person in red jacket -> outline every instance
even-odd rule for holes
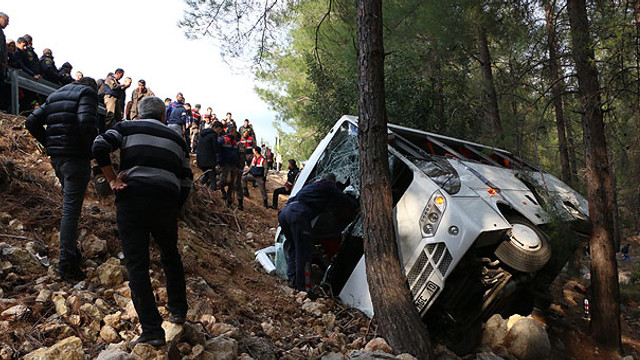
[[[256,184],[262,194],[263,202],[265,208],[269,208],[267,198],[266,190],[265,186],[266,176],[266,159],[261,154],[261,150],[259,147],[253,148],[253,158],[251,162],[251,166],[248,172],[242,176],[242,183],[244,195],[248,197],[249,195],[247,184],[249,182]]]
[[[242,137],[240,141],[244,144],[246,152],[245,159],[245,164],[243,165],[251,167],[251,163],[254,156],[253,151],[253,150],[255,146],[255,140],[251,133],[250,129],[245,129],[243,133],[242,132]]]

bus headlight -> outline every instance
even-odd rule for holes
[[[446,199],[439,189],[431,197],[420,218],[420,226],[424,237],[433,237],[436,233],[443,214],[446,208]]]

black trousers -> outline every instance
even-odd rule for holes
[[[149,249],[151,234],[160,249],[162,266],[167,280],[168,306],[171,313],[175,315],[186,316],[188,308],[186,297],[186,289],[183,265],[177,246],[177,233],[178,199],[166,200],[168,199],[136,196],[122,193],[116,198],[118,228],[129,277],[133,303],[139,318],[144,335],[157,337],[164,336],[164,331],[161,326],[162,318],[157,308],[149,275],[150,258]]]
[[[276,209],[278,206],[278,201],[279,195],[289,195],[291,194],[291,190],[287,191],[285,187],[281,187],[276,189],[275,189],[273,193],[273,205]]]
[[[311,223],[311,213],[309,208],[301,204],[288,204],[278,215],[278,220],[286,239],[284,246],[288,266],[287,273],[289,280],[294,282],[297,289],[301,291],[308,291],[312,285],[306,281],[310,275],[307,272],[311,263],[313,246],[313,239]]]

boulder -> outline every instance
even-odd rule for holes
[[[99,353],[99,354],[96,360],[135,360],[135,357],[128,353],[124,351],[120,350],[104,350]]]
[[[370,352],[381,351],[390,354],[394,353],[393,352],[392,348],[389,346],[385,339],[378,337],[373,339],[367,343],[364,349],[365,352]]]
[[[121,339],[119,335],[116,330],[112,327],[108,325],[106,325],[101,328],[100,333],[100,337],[108,344],[113,343],[117,343],[121,341]]]
[[[99,279],[102,284],[106,286],[113,286],[122,284],[123,280],[123,276],[120,263],[118,259],[112,257],[108,259],[105,263],[101,264],[97,269]]]
[[[526,360],[545,359],[550,357],[551,349],[551,344],[547,332],[538,322],[531,318],[521,318],[513,324],[505,339],[505,344],[510,353],[520,360]]]
[[[24,360],[84,360],[84,353],[81,340],[77,337],[73,336],[64,339],[49,348],[40,348],[25,355]]]
[[[81,244],[83,252],[83,255],[87,258],[96,258],[106,253],[107,251],[107,244],[105,240],[103,240],[92,234],[86,237],[85,237]]]

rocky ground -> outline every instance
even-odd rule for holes
[[[246,202],[244,212],[228,211],[218,194],[196,184],[179,222],[179,244],[187,275],[187,289],[190,308],[187,325],[164,324],[169,345],[159,350],[140,344],[131,352],[127,343],[140,333],[119,248],[113,197],[99,198],[92,182],[88,190],[80,223],[80,243],[85,258],[86,280],[75,285],[61,282],[54,272],[58,251],[58,231],[61,209],[60,187],[44,153],[22,127],[24,118],[0,114],[0,271],[0,359],[29,359],[200,359],[414,359],[410,354],[392,355],[393,351],[378,334],[375,321],[329,297],[309,300],[304,293],[295,293],[277,278],[266,274],[254,259],[254,251],[273,244],[277,211],[263,208],[255,190]],[[482,348],[462,359],[618,359],[615,355],[600,353],[585,336],[589,321],[582,319],[582,295],[579,290],[587,280],[561,278],[554,289],[557,300],[552,312],[545,317],[515,317],[505,320],[497,316],[487,322]],[[625,316],[636,316],[625,320],[625,350],[637,359],[638,339],[638,304],[625,305]],[[166,288],[157,250],[152,246],[152,280],[161,312],[166,315]],[[441,345],[436,350],[439,360],[460,359]],[[267,184],[270,192],[283,182],[283,175],[273,173]]]

